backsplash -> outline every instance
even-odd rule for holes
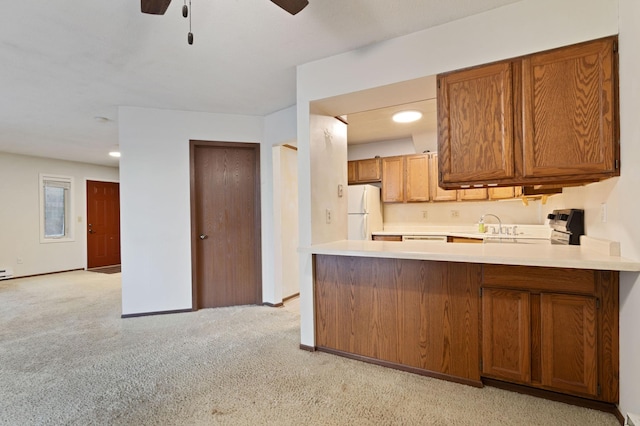
[[[577,208],[585,210],[585,234],[593,236],[607,236],[606,227],[609,223],[620,223],[620,200],[610,197],[619,178],[612,178],[604,181],[581,186],[564,188],[563,193],[551,196],[547,200],[546,204],[542,204],[541,200],[530,201],[526,207],[520,199],[503,200],[499,201],[419,203],[393,204],[385,204],[383,212],[385,230],[400,227],[422,227],[432,225],[465,226],[477,224],[481,215],[490,213],[497,215],[504,224],[533,225],[547,225],[547,215],[555,209]],[[498,221],[491,217],[486,220],[487,225]],[[602,217],[603,208],[606,216]]]
[[[481,216],[489,213],[497,215],[503,223],[540,225],[546,223],[546,215],[554,209],[549,205],[542,205],[541,201],[529,201],[528,207],[519,199],[511,200],[479,202],[449,202],[427,203],[385,204],[383,209],[385,226],[414,226],[437,225],[469,225],[477,223]],[[486,222],[490,224],[495,222],[495,218],[487,218]],[[561,195],[554,195],[550,200]]]

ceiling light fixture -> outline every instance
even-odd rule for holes
[[[418,111],[410,110],[408,111],[402,111],[394,114],[392,118],[394,122],[401,123],[408,123],[416,121],[422,118],[422,113]]]
[[[119,145],[115,144],[117,145],[113,145],[109,152],[109,154],[111,157],[120,158],[121,156]]]

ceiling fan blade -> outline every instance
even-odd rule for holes
[[[141,9],[142,13],[152,14],[159,15],[163,15],[166,11],[171,1],[172,0],[141,0]]]
[[[308,0],[270,0],[274,3],[286,11],[293,15],[297,14],[299,12],[303,9],[308,5]]]

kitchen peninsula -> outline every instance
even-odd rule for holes
[[[339,241],[316,245],[303,250],[314,255],[314,311],[316,349],[404,370],[476,386],[502,384],[565,396],[573,403],[588,402],[604,410],[618,402],[618,271],[640,271],[640,262],[600,253],[588,240],[581,246],[522,244],[456,244],[440,242]]]

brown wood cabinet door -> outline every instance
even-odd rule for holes
[[[592,297],[574,295],[546,294],[542,293],[541,298],[541,323],[542,331],[541,340],[542,384],[546,387],[569,392],[597,396],[597,380],[598,374],[597,361],[596,300]]]
[[[406,193],[405,200],[408,202],[424,202],[429,201],[430,197],[429,188],[429,158],[428,154],[419,154],[405,157],[406,177],[406,182],[405,189]]]
[[[348,161],[348,184],[353,184],[357,183],[357,161]]]
[[[450,73],[439,77],[438,86],[439,139],[438,144],[440,183],[485,182],[489,180],[512,178],[515,172],[514,157],[512,78],[512,62],[502,62],[485,66]]]
[[[616,110],[614,87],[614,64],[613,39],[605,39],[532,55],[523,60],[524,137],[523,142],[524,158],[523,173],[524,177],[585,176],[615,171],[616,145],[614,117]]]
[[[373,159],[358,160],[356,163],[356,167],[357,181],[365,183],[366,182],[379,182],[381,178],[380,158],[371,158]]]
[[[458,194],[459,200],[463,201],[482,200],[486,200],[488,197],[488,193],[486,188],[475,188],[473,189],[464,189],[458,190]]]
[[[382,159],[382,202],[404,202],[404,169],[405,171],[404,163],[405,161],[403,156],[398,156],[394,157],[387,157]]]
[[[515,194],[515,187],[501,187],[499,188],[488,188],[489,199],[493,200],[502,199],[509,199],[514,198]]]
[[[482,373],[494,377],[525,383],[529,383],[531,378],[530,294],[526,291],[491,289],[484,288],[482,298]]]
[[[442,188],[438,185],[438,158],[437,154],[431,154],[429,167],[430,181],[430,196],[432,201],[457,201],[457,190],[446,190]]]

